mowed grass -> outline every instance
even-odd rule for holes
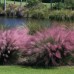
[[[6,0],[6,3],[9,4],[14,4],[14,1],[10,1]],[[15,2],[16,5],[20,5],[20,2],[16,1]],[[22,5],[26,5],[26,2],[22,2]],[[4,3],[4,0],[2,0],[2,3]]]
[[[14,1],[6,0],[6,3],[9,4],[14,4]],[[51,4],[49,3],[42,3],[45,5],[49,8],[51,7]],[[19,2],[17,1],[15,1],[16,6],[17,5],[20,5],[20,1],[20,0],[19,1]],[[25,0],[23,3],[22,1],[22,5],[26,5],[26,4]],[[0,1],[3,3],[4,3],[4,0]],[[52,5],[55,5],[55,3],[52,3]]]
[[[46,68],[34,68],[28,67],[14,66],[0,66],[0,74],[74,74],[74,67],[66,67],[68,66],[64,67],[59,67],[44,69]]]
[[[7,1],[7,4],[14,4],[14,1]],[[15,1],[16,6],[17,5],[20,5],[20,2]],[[26,5],[26,2],[22,2],[22,5]]]

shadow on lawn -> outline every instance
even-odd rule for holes
[[[19,66],[23,68],[28,68],[39,69],[57,69],[59,67],[57,66],[47,66],[49,67],[41,66],[28,66],[30,65],[25,66],[21,65],[23,66]]]

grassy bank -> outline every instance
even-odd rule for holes
[[[56,11],[51,11],[49,14],[49,19],[53,20],[57,20],[62,21],[60,20],[65,21],[66,20],[67,21],[71,21],[72,20],[73,22],[74,18],[74,11],[72,10],[54,10]]]
[[[40,68],[42,69],[38,68],[37,69],[35,68],[25,67],[11,66],[0,66],[0,74],[11,74],[9,73],[14,74],[74,74],[74,67],[59,67],[46,69]]]
[[[10,4],[14,4],[14,1],[11,1],[7,0],[7,2],[5,3]],[[20,5],[20,2],[16,1],[15,2],[16,5]],[[25,5],[27,3],[23,2],[22,1],[22,5]],[[2,0],[2,3],[4,3],[4,0]]]
[[[58,9],[54,10],[56,9],[51,10],[50,7],[51,9],[51,4],[50,3],[41,3],[37,5],[29,7],[26,5],[26,2],[22,2],[22,7],[18,6],[20,5],[20,2],[15,2],[15,3],[14,5],[14,1],[7,1],[7,7],[6,5],[7,9],[6,12],[4,11],[3,10],[0,6],[0,11],[1,15],[2,13],[7,16],[12,17],[12,16],[17,17],[21,16],[22,17],[30,17],[36,19],[48,19],[62,21],[73,21],[74,19],[74,10],[66,9],[62,9],[56,10]],[[55,4],[54,2],[52,5],[54,6]],[[12,5],[9,5],[10,4]]]

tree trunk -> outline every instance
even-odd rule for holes
[[[0,0],[0,3],[2,3],[2,0]]]
[[[26,3],[27,6],[27,0],[25,1]]]
[[[4,0],[4,9],[6,12],[6,0]]]
[[[52,0],[50,1],[51,5],[51,11],[52,9]]]
[[[22,0],[20,0],[20,6],[22,6]]]
[[[58,3],[58,9],[59,11],[60,2],[59,0]]]
[[[15,4],[15,0],[14,0],[14,4]]]

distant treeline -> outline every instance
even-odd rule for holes
[[[8,0],[11,1],[16,1],[20,2],[21,0]],[[22,1],[26,1],[27,0],[22,0]]]
[[[49,3],[52,1],[53,3],[56,2],[64,2],[64,0],[42,0],[42,2]]]
[[[42,0],[42,2],[49,3],[52,1],[53,2],[64,2],[64,0]],[[15,1],[19,1],[21,0],[15,0]],[[26,1],[27,0],[23,0],[21,1]],[[12,0],[13,2],[14,0]],[[10,0],[10,1],[11,1],[11,0]]]

